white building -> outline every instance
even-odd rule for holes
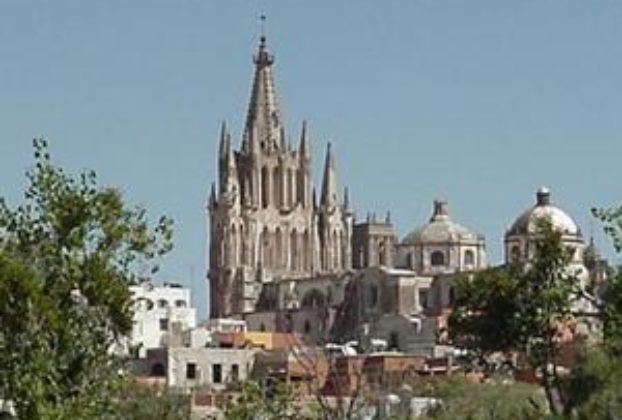
[[[146,349],[172,346],[171,338],[181,334],[171,334],[175,332],[179,332],[196,326],[196,309],[191,307],[190,290],[177,284],[165,284],[161,286],[157,286],[150,283],[145,283],[130,287],[134,306],[133,329],[130,341],[130,348],[134,349],[135,355],[139,357],[145,357]]]

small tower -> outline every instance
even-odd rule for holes
[[[383,220],[378,220],[370,215],[365,221],[355,223],[353,227],[352,247],[353,251],[352,261],[354,269],[361,269],[375,266],[394,267],[395,261],[395,247],[397,242],[397,238],[395,230],[390,218],[390,213],[387,213],[387,217]]]

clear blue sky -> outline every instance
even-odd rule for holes
[[[309,120],[316,167],[321,161],[326,141],[332,140],[342,182],[348,184],[358,215],[390,209],[401,236],[428,219],[434,197],[448,198],[454,219],[486,235],[491,262],[501,260],[503,233],[516,215],[532,204],[534,190],[544,183],[552,188],[554,201],[571,214],[589,237],[589,207],[621,202],[620,161],[622,154],[622,2],[615,0],[427,1],[207,1],[112,0],[104,1],[4,1],[0,6],[0,194],[17,201],[25,184],[24,171],[31,163],[31,137],[46,135],[58,162],[71,169],[94,168],[104,183],[121,187],[129,201],[147,207],[151,215],[168,214],[176,220],[176,249],[165,261],[160,280],[176,280],[193,287],[195,303],[205,314],[206,197],[215,173],[216,144],[220,122],[226,118],[239,138],[250,90],[251,57],[257,46],[258,16],[263,9],[268,16],[268,42],[276,57],[276,83],[291,137],[297,139],[302,118]],[[606,239],[595,235],[605,253],[614,256]]]

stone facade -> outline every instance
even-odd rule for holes
[[[229,129],[223,124],[220,140],[218,186],[213,184],[208,206],[210,238],[209,260],[210,304],[212,317],[223,317],[254,312],[264,284],[286,278],[291,279],[309,277],[319,274],[339,273],[351,268],[351,255],[352,217],[346,190],[342,198],[339,191],[334,157],[329,143],[326,154],[320,200],[318,204],[312,182],[310,142],[306,126],[303,122],[298,149],[294,149],[287,138],[280,109],[278,105],[272,70],[274,59],[262,37],[258,53],[254,58],[255,70],[250,102],[240,148],[235,151]]]
[[[353,254],[353,267],[359,269],[377,266],[394,267],[395,263],[397,238],[394,227],[390,219],[390,215],[388,212],[385,220],[378,221],[375,215],[368,215],[366,222],[354,223],[352,244]]]

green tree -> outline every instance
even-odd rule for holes
[[[225,418],[229,420],[253,420],[257,419],[266,420],[285,420],[289,419],[293,420],[311,418],[311,413],[304,414],[293,388],[284,383],[278,383],[273,386],[268,386],[252,381],[246,381],[238,384],[235,397],[228,401],[225,407],[224,414]]]
[[[128,207],[117,189],[99,187],[94,171],[71,176],[51,162],[45,139],[35,139],[34,144],[35,166],[27,174],[29,185],[25,193],[25,203],[13,208],[5,200],[0,201],[0,397],[13,402],[18,418],[30,419],[65,418],[75,419],[115,417],[121,383],[122,359],[113,351],[131,330],[132,313],[128,284],[144,280],[157,271],[155,259],[171,249],[171,221],[163,217],[150,229],[144,209]]]
[[[593,216],[600,220],[603,224],[603,228],[606,234],[610,237],[617,252],[622,251],[622,205],[609,208],[592,208],[591,213],[592,211]]]
[[[546,402],[541,393],[541,388],[533,385],[520,383],[506,383],[502,381],[496,381],[488,383],[474,383],[462,377],[454,377],[431,382],[425,388],[424,395],[438,399],[442,402],[432,408],[423,419],[469,419],[473,420],[514,419],[526,420],[531,419],[542,419],[546,414]]]
[[[617,419],[622,411],[622,271],[618,268],[617,272],[611,274],[603,288],[600,299],[596,302],[599,306],[604,328],[603,341],[597,345],[585,349],[580,356],[577,368],[573,371],[566,385],[566,391],[577,418],[584,419]],[[606,209],[593,209],[592,214],[603,222],[605,232],[609,235],[617,252],[622,251],[622,206]]]
[[[572,315],[572,302],[579,292],[579,284],[575,275],[568,269],[573,250],[563,245],[561,232],[557,231],[548,219],[542,217],[537,224],[537,233],[532,241],[533,255],[525,266],[507,267],[479,272],[472,278],[464,277],[456,282],[457,299],[450,321],[450,333],[454,340],[484,358],[496,352],[508,354],[521,353],[526,355],[530,365],[540,374],[542,387],[545,391],[552,414],[561,414],[567,405],[561,390],[562,382],[559,377],[557,364],[560,351],[560,344],[557,336],[559,329]]]
[[[581,419],[616,419],[622,411],[622,361],[620,355],[609,346],[605,343],[584,349],[575,368],[566,382],[565,391],[571,407],[576,416]]]
[[[128,420],[186,420],[191,418],[190,406],[190,395],[172,392],[167,389],[165,384],[164,387],[138,385],[129,381],[125,385],[119,401],[116,416],[121,419]]]

